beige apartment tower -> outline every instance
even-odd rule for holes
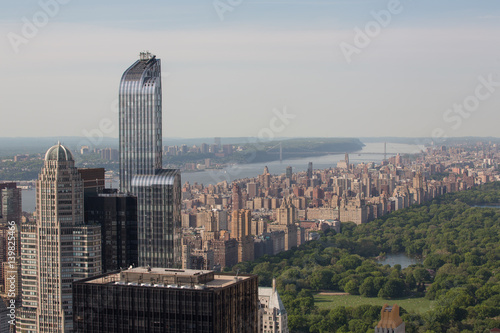
[[[241,209],[233,212],[232,216],[231,227],[231,237],[238,241],[238,262],[254,260],[254,243],[253,238],[251,235],[251,230],[252,216],[250,210]]]
[[[37,181],[36,208],[37,215],[36,224],[32,230],[25,230],[24,236],[30,239],[30,233],[35,232],[36,238],[36,252],[36,264],[31,267],[36,269],[36,300],[32,297],[26,299],[27,305],[36,306],[36,312],[32,312],[34,319],[26,331],[53,333],[60,332],[72,332],[73,328],[72,297],[72,283],[76,280],[96,275],[101,273],[101,245],[100,225],[84,225],[84,200],[83,183],[80,175],[74,165],[74,160],[70,151],[58,143],[47,151],[43,167]],[[31,295],[23,289],[23,296]]]
[[[291,197],[283,198],[282,204],[280,208],[276,209],[276,219],[277,223],[269,224],[268,229],[269,232],[278,231],[283,231],[285,234],[285,244],[284,249],[289,250],[297,246],[297,236],[298,228],[296,223],[298,219],[297,210],[292,202]]]

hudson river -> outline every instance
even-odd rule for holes
[[[324,169],[336,166],[336,163],[344,159],[344,153],[303,158],[282,160],[284,162],[277,161],[261,163],[234,165],[221,169],[202,171],[182,174],[182,185],[187,181],[191,184],[195,182],[200,183],[205,185],[218,183],[225,180],[231,182],[236,179],[255,177],[263,172],[266,165],[271,174],[280,174],[285,173],[286,166],[291,166],[294,172],[298,172],[307,170],[309,162],[313,162],[313,169]],[[350,163],[363,163],[373,162],[380,163],[384,157],[384,143],[366,143],[362,150],[355,152],[349,154]],[[399,144],[387,143],[387,156],[388,158],[397,154],[412,154],[420,152],[423,148],[422,146],[405,144]],[[35,210],[35,189],[22,191],[22,199],[23,211],[32,212]],[[114,188],[118,184],[113,184]]]

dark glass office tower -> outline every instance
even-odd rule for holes
[[[120,188],[122,192],[127,193],[131,192],[131,180],[134,175],[154,174],[155,170],[162,168],[162,106],[161,83],[161,61],[148,52],[140,53],[140,59],[125,71],[121,79],[119,95],[119,124],[120,146]]]
[[[17,187],[17,183],[0,183],[0,225],[6,226],[8,222],[13,221],[19,226],[21,222],[22,210],[21,189]]]
[[[8,238],[9,234],[8,232],[10,223],[14,222],[16,226],[16,231],[15,235],[16,239],[16,256],[20,256],[20,236],[22,209],[21,188],[17,188],[17,184],[12,182],[7,183],[0,183],[0,264],[7,261],[8,255],[8,245],[9,243]],[[3,268],[0,266],[0,278],[4,278]],[[0,284],[3,284],[3,279]]]
[[[128,270],[110,273],[96,277],[78,281],[73,284],[74,310],[74,333],[86,332],[98,333],[102,332],[159,333],[253,333],[260,332],[258,324],[258,275],[231,275],[219,274],[212,271],[187,270],[156,268],[134,268]]]
[[[117,193],[116,190],[104,190],[103,192],[85,198],[85,219],[87,223],[101,225],[101,238],[102,272],[109,272],[129,267],[130,265],[137,266],[138,262],[138,244],[137,239],[138,235],[137,226],[137,197],[129,194]]]
[[[83,182],[84,196],[84,217],[86,224],[95,224],[101,226],[101,245],[102,271],[107,272],[138,265],[137,218],[137,197],[132,194],[119,193],[117,189],[105,189],[105,168],[78,168],[80,174]]]
[[[181,244],[180,240],[181,216],[180,212],[181,200],[181,183],[179,170],[172,170],[162,169],[162,115],[161,92],[161,71],[160,60],[149,53],[140,53],[140,59],[131,66],[123,75],[120,87],[120,187],[122,192],[137,195],[138,245],[139,266],[166,267],[178,267],[181,263]]]

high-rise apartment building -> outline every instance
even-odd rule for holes
[[[242,195],[241,190],[238,184],[237,183],[233,183],[232,192],[232,207],[233,211],[237,211],[242,208]]]
[[[140,266],[167,267],[176,267],[181,265],[181,182],[179,170],[172,170],[162,169],[162,118],[161,61],[149,52],[142,52],[139,60],[126,70],[121,79],[119,96],[120,138],[120,190],[125,193],[131,193],[137,196],[138,234],[138,254]]]
[[[238,241],[238,262],[254,260],[254,243],[253,238],[251,234],[252,222],[252,216],[250,210],[242,209],[243,210],[233,211],[232,215],[231,228],[231,237]]]
[[[247,183],[247,189],[248,199],[252,199],[257,196],[258,190],[258,184],[254,182],[249,182],[251,183]]]
[[[251,211],[246,209],[235,211],[232,213],[231,228],[231,234],[232,238],[238,239],[242,239],[247,236],[251,235]]]
[[[259,176],[259,181],[260,185],[263,189],[267,189],[270,187],[271,183],[271,175],[267,166],[265,166],[263,174]]]
[[[105,168],[78,168],[78,172],[80,173],[83,183],[84,193],[84,199],[90,196],[95,196],[104,191],[105,187]]]
[[[284,250],[289,250],[297,246],[297,236],[298,228],[296,224],[298,220],[297,209],[292,203],[291,196],[287,198],[283,199],[282,204],[280,208],[276,209],[276,219],[277,223],[269,224],[267,229],[271,232],[276,231],[283,231],[285,234],[285,243]]]
[[[153,174],[157,170],[162,168],[162,102],[161,79],[161,61],[148,52],[142,52],[138,60],[124,72],[121,80],[119,92],[119,136],[120,158],[120,190],[125,193],[131,192],[131,183],[134,175]]]
[[[308,163],[307,176],[309,179],[312,178],[313,172],[313,163],[311,162]]]
[[[37,318],[38,291],[37,270],[37,226],[35,221],[29,221],[23,224],[21,230],[21,260],[22,308],[20,314],[20,318],[17,328],[24,333],[33,333],[37,332],[36,328]]]
[[[44,166],[37,181],[37,209],[37,217],[35,230],[36,238],[36,265],[25,265],[24,269],[31,268],[28,275],[33,275],[32,268],[36,269],[36,301],[30,297],[25,298],[32,305],[36,305],[36,313],[33,330],[37,332],[71,332],[73,327],[72,300],[72,284],[75,280],[101,274],[101,245],[100,225],[84,225],[84,202],[83,182],[80,175],[74,165],[74,160],[70,151],[64,146],[57,144],[49,149],[45,156]],[[24,236],[29,238],[34,230],[25,228]],[[32,242],[27,242],[25,249],[31,251]],[[23,295],[32,296],[28,290],[24,288]]]
[[[156,268],[135,268],[78,281],[73,284],[75,332],[87,332],[174,333],[180,332],[233,333],[258,333],[258,280],[256,275],[232,275],[218,274],[212,271],[187,270]]]

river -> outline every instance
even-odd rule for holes
[[[215,184],[224,180],[231,182],[237,179],[253,177],[263,173],[265,166],[267,166],[271,174],[280,174],[285,173],[286,166],[291,166],[294,172],[299,172],[307,170],[309,162],[313,162],[313,169],[324,169],[336,166],[336,163],[344,159],[344,153],[328,155],[284,160],[283,162],[277,161],[261,163],[244,164],[228,166],[222,169],[209,170],[182,174],[182,183],[188,182],[191,184],[197,183],[206,185],[211,184]],[[379,143],[366,143],[364,147],[359,151],[348,154],[350,163],[363,163],[373,162],[380,163],[384,157],[384,142]],[[398,153],[403,154],[413,154],[421,151],[424,147],[417,145],[387,143],[387,156],[390,157]],[[32,212],[35,210],[35,189],[31,190],[23,190],[22,199],[23,211]]]
[[[224,180],[230,182],[236,179],[255,177],[263,172],[266,165],[271,174],[280,174],[285,173],[286,166],[291,166],[294,172],[306,171],[308,167],[308,163],[312,161],[314,169],[324,169],[336,166],[336,163],[344,159],[344,154],[338,154],[283,160],[283,162],[278,161],[236,165],[220,169],[189,173],[182,173],[182,183],[188,181],[191,185],[195,182],[203,184],[215,184]],[[354,164],[373,162],[380,163],[384,157],[384,143],[368,143],[360,151],[354,152],[349,154],[349,162]],[[397,153],[404,154],[418,153],[422,150],[422,146],[403,144],[391,144],[387,143],[387,157],[396,155]]]

